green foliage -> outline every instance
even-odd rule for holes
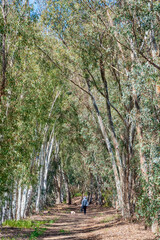
[[[160,182],[159,172],[158,170],[160,166],[159,162],[156,161],[153,165],[152,172],[152,173],[150,177],[149,182],[147,185],[146,182],[142,181],[142,184],[143,188],[137,202],[136,208],[137,210],[137,215],[140,219],[140,217],[145,218],[146,223],[150,225],[151,225],[154,220],[157,220],[158,211],[160,208],[160,200],[159,196]],[[147,192],[146,190],[147,188]]]
[[[1,240],[17,240],[14,238],[6,238],[2,237]]]
[[[102,197],[104,200],[104,206],[107,207],[111,207],[112,205],[112,203],[113,193],[109,191],[106,191],[102,193]]]
[[[35,227],[35,223],[32,222],[34,221],[28,220],[17,220],[19,221],[13,220],[5,220],[7,221],[3,222],[3,226],[15,227],[20,228],[31,228]]]
[[[65,234],[69,233],[69,230],[61,229],[60,228],[59,232]]]
[[[53,220],[48,220],[47,223],[52,224],[56,222],[57,218]]]
[[[38,228],[42,225],[55,223],[57,219],[54,219],[50,220],[37,221],[29,220],[17,220],[19,221],[13,220],[6,220],[4,223],[3,221],[3,226],[6,226],[20,228]]]
[[[43,235],[43,234],[46,230],[46,228],[35,228],[35,229],[31,234],[29,238],[29,240],[35,240],[42,235]]]
[[[54,137],[59,145],[59,153],[56,152],[56,146],[53,147],[47,182],[47,204],[53,205],[57,191],[53,180],[59,174],[63,174],[73,196],[81,196],[79,192],[101,192],[107,207],[111,206],[112,198],[116,191],[113,167],[113,161],[101,133],[97,115],[93,105],[90,92],[94,95],[115,159],[118,155],[121,163],[115,162],[119,177],[121,167],[123,172],[120,185],[125,184],[124,178],[131,180],[132,189],[128,192],[131,202],[126,206],[136,205],[138,215],[145,218],[148,223],[152,222],[160,207],[159,200],[160,187],[159,168],[159,120],[159,96],[156,91],[156,86],[159,82],[158,56],[159,52],[158,46],[160,32],[158,16],[160,7],[158,1],[149,2],[141,0],[137,1],[131,0],[123,4],[123,1],[107,1],[108,6],[97,1],[81,1],[75,0],[67,1],[61,0],[57,1],[48,0],[38,16],[38,10],[27,6],[20,1],[11,2],[7,6],[7,26],[3,18],[2,8],[0,12],[0,47],[3,53],[2,39],[5,33],[5,46],[7,50],[7,60],[5,93],[2,97],[0,124],[1,128],[0,139],[1,146],[0,171],[0,202],[3,207],[6,200],[10,204],[12,195],[17,185],[23,187],[32,186],[36,195],[37,183],[41,167],[36,163],[44,140],[44,128],[48,126],[47,135],[45,141],[47,141],[54,126],[55,131]],[[37,223],[27,220],[13,221],[7,220],[4,225],[15,227],[29,228],[36,227],[34,235],[38,234],[39,226],[47,223],[41,222]],[[138,169],[143,168],[142,159],[145,159],[148,182]],[[107,91],[102,76],[100,64],[102,60],[107,86]],[[3,77],[3,60],[0,56],[0,77]],[[50,109],[58,91],[60,95],[50,113]],[[63,184],[62,188],[65,197],[66,193]],[[127,189],[125,185],[123,191]]]
[[[81,197],[82,195],[83,194],[78,192],[74,194],[74,197]]]

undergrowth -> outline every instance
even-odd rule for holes
[[[35,229],[31,234],[29,238],[29,240],[36,240],[37,238],[38,237],[42,235],[43,235],[43,234],[46,230],[46,228],[35,228]]]
[[[3,226],[13,227],[18,228],[39,228],[39,227],[48,223],[50,224],[55,223],[55,221],[58,219],[54,219],[52,220],[44,220],[40,221],[24,220],[5,220],[7,221],[3,222]]]
[[[17,240],[14,238],[6,238],[2,237],[1,240]]]
[[[78,192],[74,194],[74,197],[81,197],[82,195],[83,194]]]
[[[58,231],[61,233],[70,233],[70,231],[69,230],[61,229]]]

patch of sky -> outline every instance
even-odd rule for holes
[[[46,5],[47,2],[46,1],[38,0],[29,0],[29,5],[32,9],[32,14],[33,14],[36,15],[34,14],[40,15],[44,9]]]

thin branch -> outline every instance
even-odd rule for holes
[[[96,88],[100,93],[103,97],[105,97],[104,93],[101,91],[97,85],[97,84],[94,77],[90,71],[89,70],[88,68],[87,70],[91,77],[94,82]]]
[[[160,70],[160,66],[156,64],[150,59],[145,56],[142,52],[138,50],[138,52],[143,58],[147,60],[147,62],[148,62],[152,65],[159,70]]]
[[[119,116],[126,126],[128,126],[126,121],[122,116],[118,110],[113,106],[113,103],[112,105],[110,101],[108,101],[108,102],[113,109],[117,112]]]
[[[109,105],[117,112],[119,116],[126,126],[127,126],[127,124],[125,120],[120,113],[113,105],[113,104],[110,103],[110,101],[108,101]],[[97,89],[104,98],[106,98],[105,95],[98,87],[93,76],[89,70],[87,69],[88,72],[92,78],[95,84],[96,89]]]
[[[50,57],[48,53],[47,53],[40,47],[36,44],[35,44],[38,49],[44,54],[45,54],[48,59],[61,71],[63,72],[62,68]]]
[[[53,108],[57,99],[61,93],[61,91],[59,91],[56,96],[53,102],[52,103],[52,104],[49,114],[48,118],[50,119]]]
[[[111,64],[107,63],[108,65],[119,73],[127,77],[127,75],[119,70]]]
[[[86,93],[90,96],[92,96],[89,92],[77,84],[72,80],[70,78],[70,82],[71,82],[76,86]]]

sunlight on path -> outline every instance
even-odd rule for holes
[[[102,208],[96,206],[92,206],[88,207],[86,216],[82,213],[80,213],[80,206],[71,205],[69,208],[67,205],[62,205],[60,209],[57,205],[57,209],[52,209],[55,216],[55,210],[58,211],[56,214],[59,218],[53,225],[48,226],[46,231],[43,236],[38,239],[45,240],[56,240],[61,239],[65,240],[69,239],[76,240],[108,240],[106,239],[113,240],[151,240],[155,239],[153,234],[149,231],[144,230],[144,226],[140,224],[130,223],[124,222],[116,212],[115,210]],[[71,211],[75,211],[75,214],[71,215]]]
[[[80,212],[80,200],[79,203],[75,204],[69,206],[65,204],[57,205],[53,208],[51,208],[42,212],[38,215],[33,215],[28,219],[34,222],[42,221],[46,222],[41,227],[46,229],[41,236],[35,238],[38,240],[77,240],[156,240],[153,234],[149,230],[145,230],[143,224],[139,223],[133,223],[125,222],[117,213],[114,209],[101,207],[94,205],[90,205],[87,210],[87,214],[85,215]],[[29,237],[34,230],[35,229],[25,229],[11,228],[3,228],[2,236],[6,239],[11,239],[14,237],[15,240],[30,239]],[[75,212],[75,214],[71,214],[71,211]]]

